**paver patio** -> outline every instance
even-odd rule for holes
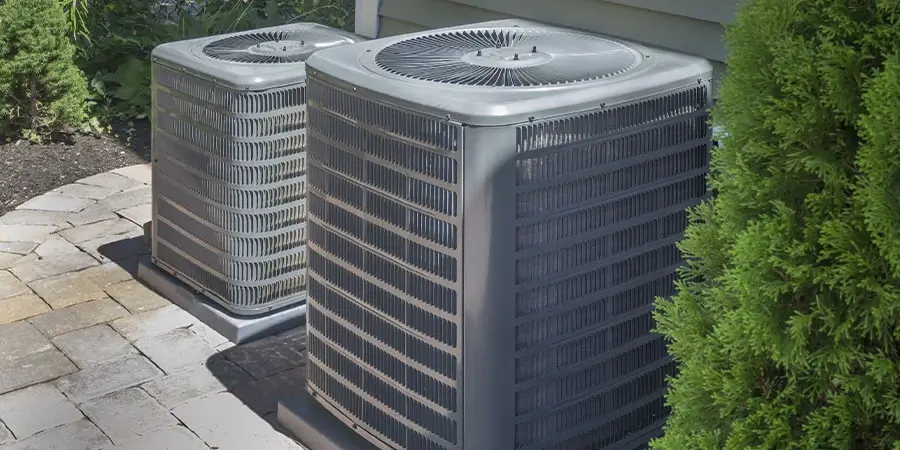
[[[277,426],[275,412],[279,398],[302,388],[304,333],[298,329],[236,347],[217,333],[134,279],[138,259],[149,257],[140,226],[150,219],[150,165],[137,165],[89,177],[30,200],[0,218],[0,450],[194,450],[303,449]]]

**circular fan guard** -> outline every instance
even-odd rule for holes
[[[233,62],[263,64],[294,63],[304,61],[314,50],[350,42],[347,38],[312,30],[282,30],[280,31],[250,32],[221,39],[210,43],[203,48],[203,53],[211,58]]]
[[[527,87],[565,84],[597,80],[619,75],[634,69],[644,58],[637,50],[618,42],[590,35],[561,31],[514,27],[512,28],[460,30],[422,36],[395,43],[379,51],[375,58],[376,65],[383,70],[396,75],[413,79],[458,85],[499,87]]]

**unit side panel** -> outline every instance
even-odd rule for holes
[[[236,313],[259,313],[301,301],[306,284],[306,226],[305,86],[301,84],[260,92],[232,91],[160,64],[153,64],[153,115],[152,146],[153,156],[154,260],[160,266]]]
[[[308,176],[309,186],[309,294],[308,301],[309,363],[309,390],[344,421],[362,430],[362,435],[383,448],[418,450],[448,450],[460,448],[461,358],[460,253],[460,165],[461,127],[437,118],[428,117],[358,96],[353,92],[311,75],[309,82]]]
[[[656,434],[667,414],[664,399],[666,377],[674,374],[675,364],[667,354],[663,339],[653,332],[652,308],[655,297],[672,295],[677,267],[683,262],[676,246],[689,220],[685,209],[698,204],[706,193],[710,138],[707,117],[709,86],[702,84],[655,98],[577,116],[519,126],[516,191],[515,334],[516,360],[516,450],[636,449]]]

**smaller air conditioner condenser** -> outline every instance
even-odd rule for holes
[[[309,118],[309,183],[308,389],[316,401],[380,449],[397,450],[637,450],[659,433],[667,415],[665,380],[676,368],[661,336],[653,333],[653,299],[672,294],[681,256],[676,245],[689,219],[685,210],[705,198],[710,132],[707,119],[713,67],[706,60],[598,35],[521,20],[504,20],[395,36],[317,52],[308,60]]]
[[[364,39],[356,35],[310,22],[287,25],[164,44],[155,48],[152,54],[152,262],[236,315],[254,315],[305,302],[306,274],[306,104],[305,59],[320,49],[351,44]]]

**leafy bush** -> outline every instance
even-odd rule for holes
[[[315,22],[350,31],[352,31],[354,26],[354,16],[355,0],[286,0],[288,8],[298,20]]]
[[[59,0],[66,3],[69,14],[70,33],[81,48],[78,59],[79,65],[90,78],[94,97],[105,109],[108,115],[129,119],[146,117],[149,111],[150,53],[155,46],[167,42],[277,25],[290,22],[311,20],[338,27],[352,26],[352,0],[207,0],[193,3],[188,0],[168,0],[172,7],[159,9],[160,0]]]
[[[670,350],[680,362],[680,375],[672,381],[668,400],[673,409],[664,437],[654,442],[655,450],[716,449],[900,449],[900,177],[900,5],[896,2],[846,2],[830,0],[753,0],[741,8],[735,25],[727,31],[728,69],[713,117],[730,132],[713,156],[711,183],[718,196],[695,210],[682,248],[689,260],[673,300],[657,300],[658,329],[670,339]]]
[[[68,39],[66,13],[56,0],[7,0],[0,3],[0,135],[11,136],[21,133],[34,140],[52,133],[69,131],[84,124],[87,118],[85,103],[88,92],[85,77],[74,63],[75,47]]]

